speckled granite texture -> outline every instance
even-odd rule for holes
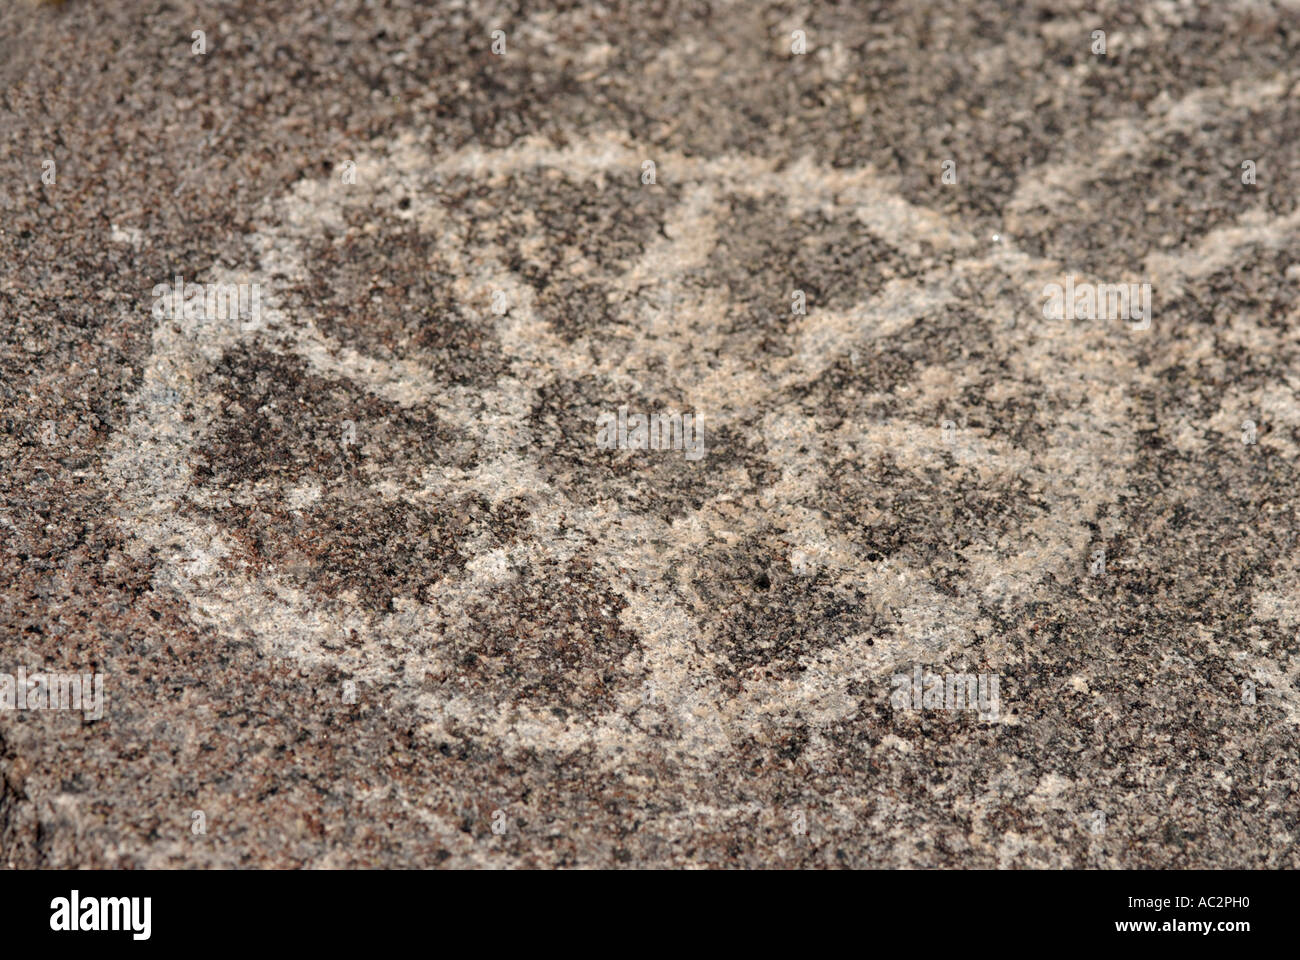
[[[25,1],[0,5],[0,673],[95,672],[107,678],[105,712],[0,709],[0,864],[22,867],[1298,867],[1300,720],[1300,403],[1300,4],[1287,2],[473,3]],[[596,424],[617,411],[699,414],[705,451],[603,449]],[[1150,284],[1150,321],[1045,317],[1045,290],[1069,284]],[[158,315],[154,289],[180,275],[189,283],[249,284],[262,299],[257,316]],[[909,700],[915,669],[995,681],[995,713]]]

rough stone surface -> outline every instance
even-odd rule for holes
[[[581,5],[270,0],[216,4],[71,1],[0,4],[0,667],[104,673],[109,701],[99,721],[71,711],[0,711],[0,864],[23,867],[302,866],[1299,867],[1300,477],[1300,4],[1284,2],[601,3]],[[625,405],[634,413],[699,412],[707,453],[597,449],[596,419]],[[1070,275],[1081,283],[1151,283],[1153,321],[1044,319],[1042,289]],[[999,679],[999,714],[895,707],[893,678],[917,666]],[[179,274],[190,282],[259,283],[261,319],[155,318],[152,289]]]

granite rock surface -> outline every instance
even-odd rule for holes
[[[102,675],[104,710],[0,709],[0,864],[18,867],[1300,867],[1300,557],[1296,511],[1300,469],[1300,3],[1283,2],[529,3],[74,1],[0,6],[0,673]],[[169,309],[172,278],[247,292],[247,311]],[[637,449],[636,416],[692,414],[686,449]],[[623,409],[630,443],[609,450],[599,430]],[[1051,289],[1099,293],[1053,315]]]

